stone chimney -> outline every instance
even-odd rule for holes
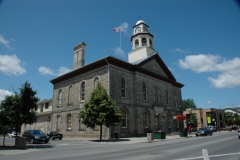
[[[85,56],[85,50],[86,44],[83,42],[73,48],[74,52],[74,57],[73,70],[81,67],[85,65],[84,54]]]

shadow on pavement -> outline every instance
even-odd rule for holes
[[[20,150],[35,149],[43,149],[48,148],[52,148],[55,147],[49,144],[26,144],[26,147],[23,149],[16,148],[15,145],[10,145],[8,144],[4,146],[0,145],[0,150]]]
[[[118,138],[114,139],[104,140],[99,141],[101,140],[88,140],[91,142],[117,142],[130,141],[130,139],[126,138]]]

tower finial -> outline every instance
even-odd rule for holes
[[[141,16],[139,16],[139,20],[141,20]]]

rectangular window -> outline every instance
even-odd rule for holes
[[[127,118],[126,111],[124,110],[122,110],[122,119],[121,117],[122,121],[122,127],[125,128],[127,127],[127,123],[125,122],[127,122]]]
[[[143,95],[143,100],[146,101],[147,99],[147,92],[146,85],[143,81],[142,91]]]
[[[43,105],[42,103],[40,110],[40,112],[43,112]]]
[[[62,90],[60,88],[58,95],[58,106],[61,106],[62,98]]]
[[[124,98],[125,98],[126,94],[125,87],[125,79],[123,78],[121,78],[121,97]]]
[[[49,105],[48,101],[46,104],[45,102],[45,109],[48,109]]]
[[[144,124],[145,128],[148,128],[148,113],[146,112],[144,112]]]
[[[84,101],[85,99],[85,82],[82,82],[81,85],[81,101]]]
[[[72,119],[71,118],[71,114],[68,114],[67,117],[67,130],[71,130]]]

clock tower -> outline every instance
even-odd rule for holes
[[[129,54],[128,52],[128,61],[131,63],[136,63],[158,52],[154,50],[153,38],[155,37],[150,33],[149,27],[144,21],[140,20],[139,20],[133,28],[133,33],[131,37],[132,46],[132,50]]]

